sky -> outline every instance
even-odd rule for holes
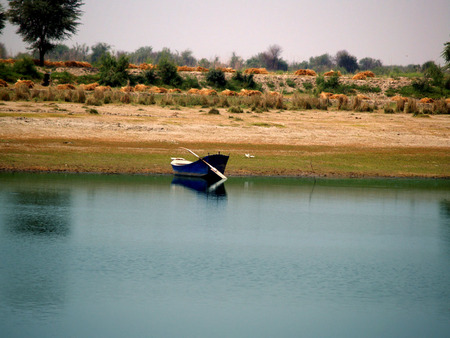
[[[327,53],[333,56],[340,50],[346,50],[359,59],[370,57],[381,60],[384,65],[422,64],[430,60],[443,65],[441,55],[445,42],[450,41],[450,0],[302,0],[205,0],[161,0],[157,1],[143,0],[84,0],[83,11],[77,33],[70,39],[61,42],[71,47],[77,43],[91,46],[99,42],[108,43],[116,51],[132,52],[140,47],[151,46],[156,52],[166,47],[175,52],[189,49],[197,59],[218,57],[226,63],[234,52],[245,59],[264,51],[275,44],[282,48],[281,58],[289,62],[299,62]],[[15,32],[17,28],[7,24],[0,38],[10,55],[25,51],[27,46]],[[0,0],[6,9],[7,0]]]

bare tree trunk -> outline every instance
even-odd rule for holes
[[[42,68],[44,65],[44,56],[45,54],[43,50],[41,48],[39,51],[39,64]]]

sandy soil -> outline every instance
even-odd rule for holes
[[[10,138],[19,139],[51,138],[74,139],[99,139],[107,141],[159,141],[176,143],[181,145],[186,142],[230,143],[259,144],[355,146],[364,147],[427,147],[450,148],[450,116],[438,115],[416,118],[406,114],[360,113],[344,111],[290,111],[255,113],[231,114],[225,109],[219,109],[220,115],[208,114],[209,108],[185,108],[177,109],[152,106],[118,105],[105,105],[98,107],[87,107],[80,104],[66,103],[49,103],[5,102],[0,108],[0,139],[5,140]],[[98,114],[89,113],[89,109],[96,109]],[[0,148],[5,145],[2,141]]]

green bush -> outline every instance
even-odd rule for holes
[[[316,94],[320,94],[322,92],[328,92],[337,93],[340,85],[339,77],[338,75],[334,75],[330,77],[329,76],[327,80],[324,76],[320,75],[316,77]]]
[[[107,85],[113,87],[125,86],[130,79],[127,69],[129,64],[127,56],[121,56],[118,61],[108,53],[101,58],[101,62],[99,74],[100,78],[100,83],[103,85]]]
[[[242,72],[238,71],[237,71],[228,83],[226,87],[231,90],[238,91],[242,89],[249,89],[258,90],[262,91],[262,86],[257,84],[254,80],[254,78],[253,74],[242,74]]]
[[[444,81],[444,74],[441,68],[435,64],[431,63],[426,69],[424,73],[425,78],[430,79],[431,85],[438,87],[443,87]]]
[[[53,82],[55,82],[59,84],[65,84],[72,83],[76,82],[77,78],[76,76],[65,71],[66,72],[54,72],[51,74],[51,78]]]
[[[305,82],[304,84],[303,82],[303,88],[304,86],[305,90],[309,91],[313,89],[313,84],[309,82]]]
[[[420,79],[415,79],[411,85],[401,87],[397,89],[390,88],[384,93],[388,96],[392,96],[398,94],[407,97],[422,98],[427,97],[435,99],[444,98],[450,96],[450,90],[446,89],[445,86],[440,87],[432,86],[429,79],[424,78]]]
[[[291,79],[287,79],[286,82],[286,83],[289,87],[294,88],[296,87],[296,83]]]
[[[100,82],[100,75],[98,74],[95,74],[91,75],[86,75],[78,76],[76,80],[79,84],[88,84],[98,82]]]
[[[162,58],[158,64],[158,68],[157,73],[163,84],[164,84],[175,87],[180,87],[182,84],[183,80],[179,74],[178,75],[177,67],[175,64],[164,57],[165,58]]]
[[[4,81],[11,82],[16,82],[20,75],[14,72],[12,65],[0,63],[0,79],[3,79]]]
[[[195,88],[200,89],[201,87],[199,83],[197,78],[187,75],[184,79],[181,88],[187,90],[193,88]]]
[[[206,77],[207,84],[213,87],[218,88],[225,88],[225,87],[227,83],[224,72],[222,70],[216,69],[210,69]]]
[[[12,68],[13,72],[14,72],[20,75],[21,79],[42,79],[43,75],[37,71],[37,69],[33,61],[30,57],[24,57],[24,58],[15,62]]]
[[[130,85],[142,84],[149,85],[155,85],[159,84],[160,81],[154,69],[151,70],[148,70],[138,74],[134,75],[129,75]]]
[[[32,59],[28,57],[24,57],[23,59],[16,61],[13,65],[7,64],[0,64],[0,78],[8,82],[15,82],[19,79],[38,80],[42,79],[43,75],[37,71],[37,69]]]

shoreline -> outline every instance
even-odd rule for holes
[[[290,180],[295,179],[301,180],[328,181],[350,181],[354,182],[361,181],[377,181],[381,182],[392,181],[402,182],[415,181],[427,182],[430,183],[434,181],[440,182],[444,184],[442,188],[446,187],[450,188],[450,176],[438,176],[434,177],[428,176],[358,176],[351,175],[349,176],[335,175],[323,175],[319,176],[309,175],[298,175],[294,176],[286,175],[267,175],[263,176],[257,175],[232,175],[227,174],[227,179],[282,179]],[[182,176],[178,176],[172,173],[150,173],[96,172],[70,171],[49,171],[27,170],[8,170],[0,169],[0,176],[6,174],[37,174],[59,175],[88,176],[111,176],[124,177],[128,176],[135,177],[164,177],[168,178],[173,177],[184,177]]]
[[[450,115],[433,115],[427,118],[416,118],[405,113],[390,114],[331,110],[323,111],[272,111],[261,113],[247,112],[235,115],[224,108],[218,108],[219,114],[212,116],[200,107],[169,107],[107,104],[96,108],[97,114],[89,113],[89,108],[82,104],[55,102],[3,102],[0,108],[0,172],[42,172],[124,174],[171,174],[170,157],[193,157],[179,147],[190,148],[201,156],[219,151],[230,154],[230,161],[225,172],[225,176],[238,177],[376,178],[450,178]],[[246,158],[244,154],[252,154],[254,158]]]

